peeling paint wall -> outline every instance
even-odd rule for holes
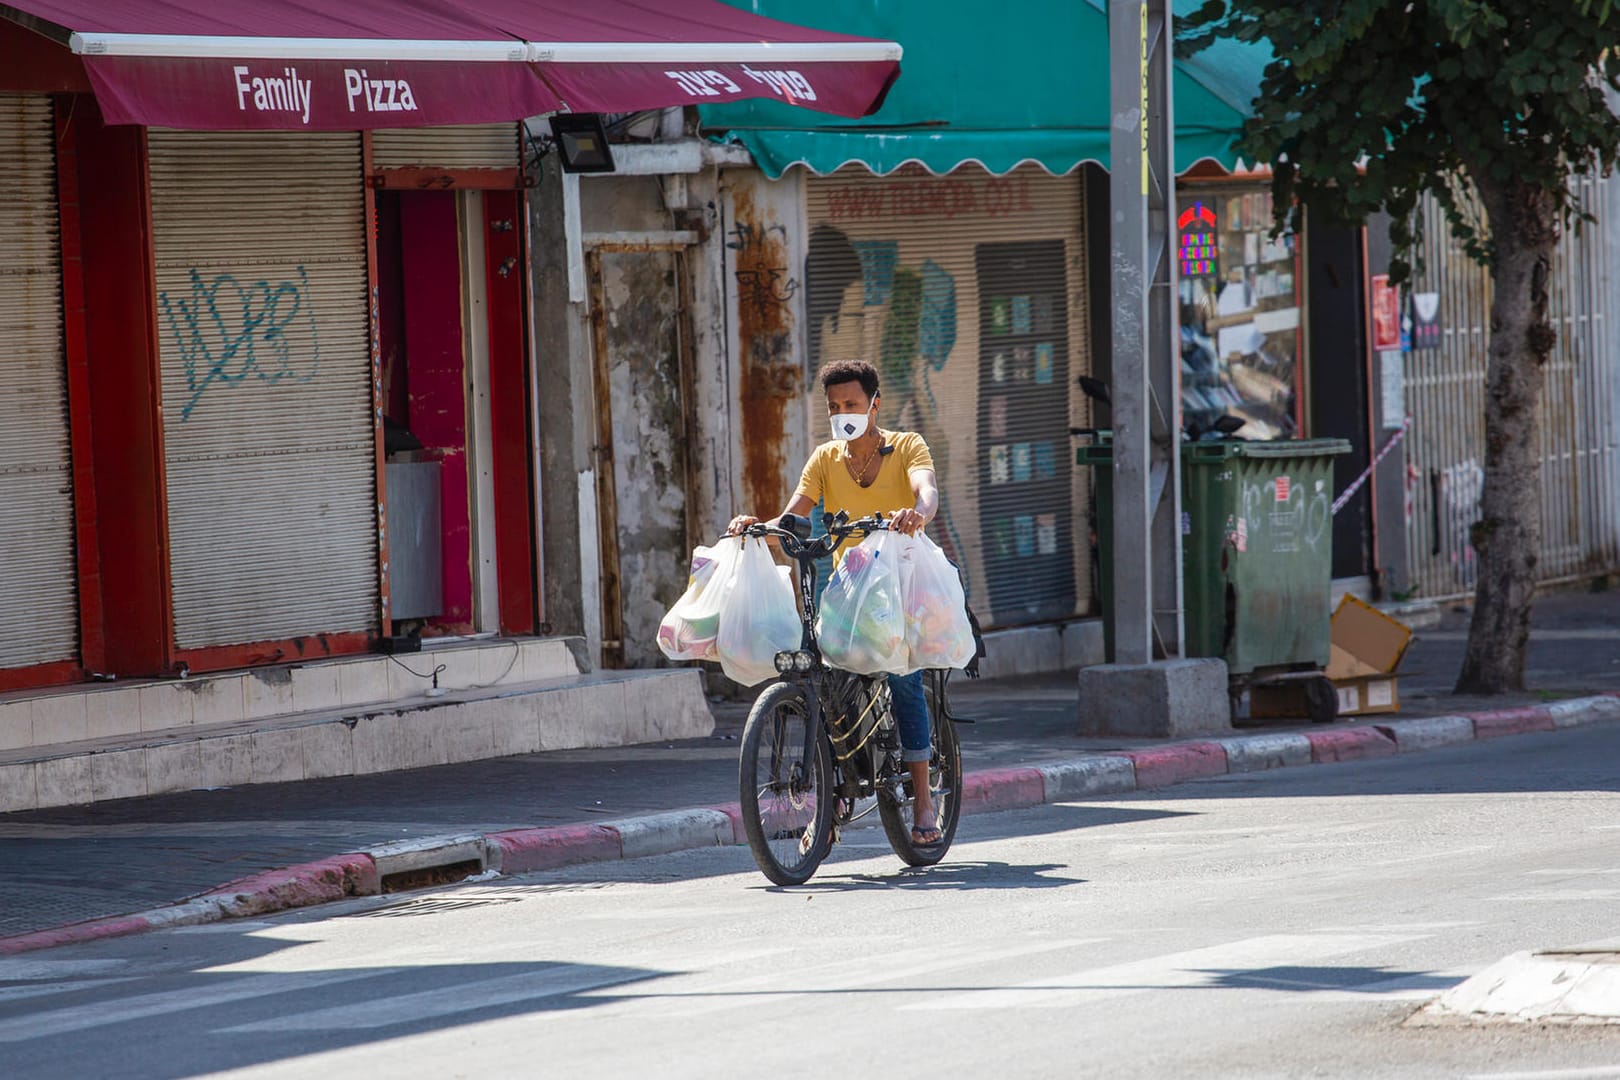
[[[715,168],[687,178],[690,202],[701,209],[711,226],[703,244],[689,252],[688,265],[691,287],[687,325],[692,334],[694,418],[696,429],[690,451],[696,457],[689,510],[697,535],[710,542],[721,534],[738,508],[739,440],[733,425],[735,376],[728,339],[725,237],[720,224],[720,175]]]
[[[786,505],[809,451],[804,338],[801,323],[804,253],[803,202],[800,170],[792,170],[777,181],[769,181],[757,169],[727,170],[722,180],[722,229],[727,312],[735,377],[737,410],[732,419],[740,454],[733,467],[738,511],[772,517]]]
[[[543,600],[542,633],[586,636],[592,657],[599,651],[600,625],[596,595],[595,517],[584,513],[593,494],[590,357],[583,304],[569,302],[565,215],[565,180],[552,156],[542,162],[540,187],[529,199],[533,321],[533,364],[541,478],[540,535]]]
[[[690,552],[687,536],[687,445],[680,357],[681,335],[687,333],[680,308],[683,254],[671,251],[615,251],[600,250],[600,279],[588,302],[601,310],[612,434],[611,449],[623,662],[632,668],[667,664],[655,644],[658,623],[687,585]],[[676,227],[659,177],[603,177],[582,185],[582,228],[587,235],[613,234],[628,241],[637,234],[668,232]]]
[[[607,253],[602,256],[603,301],[607,322],[618,527],[618,551],[624,625],[624,660],[631,667],[657,666],[663,659],[655,643],[659,622],[687,584],[685,457],[679,363],[677,256],[668,252]]]

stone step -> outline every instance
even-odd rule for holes
[[[0,695],[0,761],[12,751],[49,748],[61,744],[195,726],[200,727],[349,708],[407,698],[435,685],[446,691],[526,684],[588,671],[581,638],[493,638],[426,645],[420,652],[393,657],[372,655],[331,658],[168,680],[133,680],[14,692]]]
[[[405,697],[400,700],[212,724],[190,725],[0,752],[0,813],[208,788],[357,775],[457,763],[552,750],[610,746],[707,736],[715,726],[696,669],[599,672]]]

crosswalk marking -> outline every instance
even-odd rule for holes
[[[1551,868],[1531,870],[1526,872],[1528,876],[1595,876],[1620,874],[1620,868],[1608,867],[1583,867],[1581,868]]]
[[[1524,902],[1571,901],[1608,901],[1620,898],[1620,889],[1548,889],[1541,891],[1496,895],[1487,899],[1493,902],[1519,901]]]
[[[936,943],[884,953],[867,952],[859,942],[850,945],[851,956],[792,969],[793,988],[776,990],[785,973],[779,969],[736,978],[715,980],[712,971],[691,976],[680,985],[663,985],[656,995],[632,1002],[634,1017],[693,1017],[755,1004],[767,998],[773,1006],[810,994],[834,992],[891,984],[902,991],[922,977],[1018,957],[1058,951],[1103,942],[1105,937],[1034,942],[1024,945],[991,946],[973,950],[944,951]]]
[[[901,1006],[907,1010],[945,1010],[1068,1006],[1157,990],[1207,986],[1228,975],[1272,967],[1292,966],[1413,940],[1424,935],[1353,934],[1288,934],[1263,936],[1215,946],[1024,982],[1006,987],[942,992],[932,1000]]]
[[[1337,986],[1313,990],[1309,997],[1312,1002],[1362,1002],[1371,1000],[1388,1001],[1425,1001],[1436,997],[1467,979],[1473,972],[1460,973],[1454,971],[1406,975],[1351,987]]]
[[[364,969],[258,975],[214,983],[204,982],[178,990],[156,992],[122,999],[66,1008],[0,1021],[0,1043],[11,1043],[51,1037],[144,1018],[336,984],[398,973],[400,968]]]
[[[65,977],[83,975],[102,975],[114,973],[129,967],[129,962],[121,959],[87,960],[42,960],[12,957],[0,959],[0,981],[53,980]]]
[[[366,1029],[424,1021],[487,1008],[564,995],[646,978],[650,973],[644,968],[610,968],[595,964],[566,964],[543,970],[464,984],[309,1011],[221,1029],[228,1034]]]
[[[94,978],[76,981],[35,983],[31,985],[0,987],[0,1004],[12,1001],[104,987],[114,984],[134,981],[134,976],[119,978]]]

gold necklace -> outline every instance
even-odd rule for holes
[[[867,469],[869,468],[871,463],[884,446],[884,441],[880,435],[878,445],[870,452],[869,452],[856,475],[857,483],[862,486],[867,486],[865,478]]]

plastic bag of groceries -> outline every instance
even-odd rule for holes
[[[796,650],[802,644],[802,627],[794,591],[777,567],[763,538],[745,538],[730,588],[721,603],[716,651],[726,677],[747,687],[776,677],[775,657],[778,652]]]
[[[829,578],[822,596],[817,631],[822,653],[831,666],[861,674],[905,674],[914,669],[906,643],[902,588],[902,554],[910,541],[898,533],[873,532],[845,554],[840,565]]]
[[[740,538],[724,538],[713,547],[697,547],[693,553],[688,587],[662,620],[656,637],[661,651],[672,660],[717,660],[716,646],[719,630],[721,603],[732,585],[736,567],[743,551]]]
[[[919,533],[909,541],[903,564],[902,589],[905,617],[905,634],[912,668],[960,669],[971,663],[978,649],[966,610],[965,594],[958,569],[948,559],[941,548],[925,535]]]

